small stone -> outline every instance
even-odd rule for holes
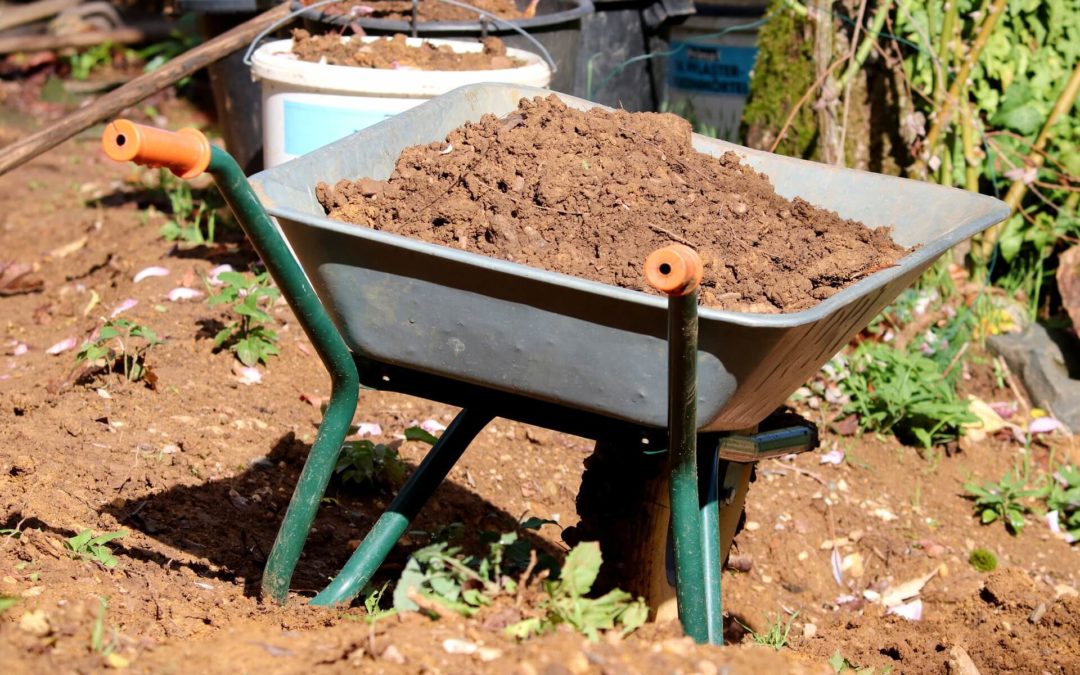
[[[716,665],[710,661],[702,660],[697,663],[697,671],[703,675],[718,675],[719,671]]]
[[[579,651],[572,654],[567,661],[565,665],[570,671],[576,675],[582,675],[589,672],[590,668],[589,662],[587,658],[582,652]]]
[[[1046,613],[1047,607],[1045,603],[1039,603],[1031,613],[1028,618],[1029,621],[1034,624],[1038,624]]]
[[[950,675],[981,675],[971,658],[963,648],[958,645],[954,645],[949,651],[947,665],[947,670]]]
[[[122,669],[127,668],[130,664],[130,660],[114,652],[107,654],[104,659],[106,666],[115,669]]]
[[[803,637],[806,639],[811,639],[815,637],[817,633],[817,628],[816,624],[812,623],[808,623],[803,626]]]
[[[773,579],[770,575],[762,575],[761,580],[763,583],[768,584],[772,583]]]
[[[803,561],[807,560],[809,556],[808,552],[804,551],[802,551],[798,554],[797,558],[799,561]]]
[[[443,641],[442,645],[444,650],[448,653],[455,654],[472,654],[476,652],[478,648],[476,644],[465,640],[450,638]]]
[[[25,613],[20,619],[19,626],[21,630],[37,637],[44,637],[48,635],[52,632],[51,626],[44,612],[40,609]]]
[[[498,649],[490,647],[481,647],[476,651],[476,656],[483,662],[490,662],[497,659],[501,656],[501,651]]]
[[[381,658],[392,663],[400,665],[405,664],[407,660],[405,657],[395,645],[391,644],[384,649],[381,655]]]
[[[760,524],[755,521],[749,521],[745,523],[745,530],[752,532],[760,529]]]

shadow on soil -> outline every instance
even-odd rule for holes
[[[127,548],[123,553],[165,566],[186,565],[198,575],[231,583],[243,583],[245,595],[258,598],[262,569],[310,447],[289,433],[279,439],[269,454],[233,477],[190,485],[177,485],[147,497],[128,500],[118,499],[102,508],[125,527],[140,531],[170,547],[199,558],[198,562],[175,560],[160,551]],[[342,489],[335,480],[330,484],[292,581],[292,591],[312,596],[337,574],[360,540],[393,498],[392,490],[363,492]],[[373,582],[397,577],[410,551],[431,542],[433,533],[456,521],[465,524],[461,545],[469,552],[479,546],[482,531],[503,532],[514,530],[517,518],[448,479],[442,484],[414,522],[412,530],[395,547]],[[533,546],[562,560],[564,552],[534,537]]]

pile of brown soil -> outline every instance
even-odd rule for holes
[[[458,53],[446,45],[434,45],[426,41],[420,46],[409,46],[405,35],[399,34],[367,43],[357,39],[344,42],[335,34],[311,36],[306,30],[298,29],[293,32],[292,52],[303,61],[355,67],[387,69],[403,68],[436,71],[467,71],[504,69],[518,66],[521,62],[508,56],[505,44],[497,36],[484,39],[482,52]]]
[[[327,15],[352,15],[358,18],[369,18],[410,21],[412,14],[412,0],[347,0],[318,9]],[[418,4],[418,22],[451,21],[478,21],[478,13],[435,0],[421,0]],[[513,0],[469,0],[469,4],[488,13],[507,19],[515,19],[524,18],[524,13],[518,9]],[[311,5],[315,0],[303,0],[303,4]]]
[[[697,248],[705,264],[702,301],[707,306],[758,312],[793,311],[808,308],[861,277],[894,263],[906,251],[891,240],[889,228],[872,229],[796,198],[793,202],[777,195],[767,177],[742,164],[734,152],[715,159],[692,149],[690,124],[675,115],[602,110],[576,111],[554,97],[522,100],[517,111],[503,119],[488,115],[451,132],[444,142],[404,149],[388,182],[365,179],[317,185],[317,196],[331,218],[650,293],[641,270],[649,252],[676,241]]]

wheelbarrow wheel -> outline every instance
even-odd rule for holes
[[[570,546],[583,541],[598,541],[604,561],[597,586],[604,590],[619,588],[646,599],[655,619],[664,620],[676,618],[675,589],[669,582],[666,560],[668,548],[669,509],[667,453],[647,454],[620,444],[601,441],[596,444],[593,454],[587,459],[576,503],[580,521],[578,525],[564,531],[563,538]],[[720,509],[721,560],[726,562],[734,536],[742,529],[745,519],[743,506],[753,471],[752,465],[746,465],[730,501]]]

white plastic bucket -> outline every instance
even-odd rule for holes
[[[278,40],[260,47],[252,56],[252,74],[262,83],[264,165],[271,167],[312,151],[453,89],[469,84],[493,82],[546,87],[552,78],[550,69],[540,56],[524,50],[508,48],[506,55],[525,64],[514,68],[472,71],[443,71],[367,68],[332,65],[301,61],[291,51],[292,40]],[[406,43],[412,47],[428,42],[434,45],[447,45],[459,53],[483,51],[482,43],[432,39],[409,38]],[[343,42],[358,38],[370,43],[379,37],[351,38],[342,37]]]

